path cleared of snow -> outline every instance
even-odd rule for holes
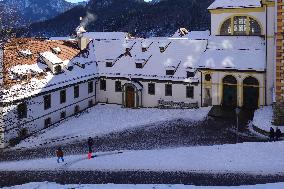
[[[2,189],[72,189],[124,189],[279,189],[284,188],[284,183],[267,184],[263,185],[241,186],[222,186],[224,187],[218,186],[202,186],[170,185],[121,185],[109,184],[101,185],[89,184],[83,185],[85,184],[79,185],[62,185],[54,183],[44,182],[40,183],[29,183],[27,184],[10,187],[5,187]]]
[[[275,174],[284,174],[284,163],[283,159],[284,155],[284,142],[274,142],[272,143],[244,143],[232,145],[204,146],[178,148],[158,150],[128,151],[124,151],[120,154],[116,152],[98,152],[96,157],[90,160],[87,159],[86,155],[81,155],[65,156],[65,162],[67,165],[63,163],[57,163],[55,158],[38,159],[7,162],[0,163],[0,170],[3,171],[46,170],[50,171],[55,170],[73,171],[75,170],[90,171],[94,170],[101,171],[177,171],[205,173],[242,173],[262,175]]]
[[[55,127],[49,128],[43,131],[39,135],[31,137],[23,141],[15,147],[19,148],[26,147],[33,147],[46,143],[53,141],[64,139],[69,142],[75,139],[78,140],[96,136],[113,132],[121,131],[127,129],[133,128],[142,127],[148,124],[177,119],[183,119],[191,121],[196,122],[204,120],[207,116],[211,108],[210,107],[195,109],[161,109],[151,108],[133,109],[129,109],[121,108],[121,106],[115,105],[102,105],[100,104],[90,109],[85,113],[78,117],[74,117],[70,118],[66,121]]]
[[[273,125],[273,110],[272,106],[264,106],[257,110],[256,110],[254,114],[253,125],[263,130],[268,132],[270,131],[270,127],[273,127],[275,131],[276,130],[276,126]],[[282,131],[280,132],[284,133],[284,126],[277,127]]]

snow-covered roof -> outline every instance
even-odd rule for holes
[[[210,31],[209,30],[203,31],[191,31],[187,34],[183,36],[180,35],[180,31],[178,29],[175,34],[171,37],[174,38],[180,38],[195,39],[208,39],[210,35]]]
[[[47,66],[41,63],[35,63],[37,64],[26,65],[28,64],[22,65],[17,65],[11,68],[10,69],[11,72],[19,74],[24,74],[34,72],[40,73],[45,71],[44,70],[48,67]]]
[[[196,67],[201,55],[206,50],[207,40],[201,40],[175,39],[163,38],[161,41],[156,38],[150,38],[145,41],[150,45],[146,52],[142,52],[142,45],[146,42],[142,39],[135,39],[127,40],[127,43],[134,44],[129,55],[125,54],[125,50],[121,41],[112,41],[111,43],[106,41],[94,41],[96,56],[98,64],[99,75],[104,76],[108,76],[151,79],[168,80],[178,80],[183,81],[187,79],[186,67]],[[116,62],[112,67],[105,67],[106,57],[110,58],[108,53],[110,48],[111,49],[111,53]],[[172,76],[166,75],[166,71],[169,67],[173,67],[176,73]],[[136,63],[145,61],[143,68],[136,68]],[[159,51],[161,44],[167,46],[164,52]],[[187,81],[197,82],[199,78],[192,78]]]
[[[49,51],[41,53],[40,54],[41,56],[46,59],[54,65],[56,64],[60,64],[64,62],[57,56],[51,52]]]
[[[69,41],[50,41],[46,40],[42,41],[33,39],[15,39],[15,41],[11,41],[11,43],[6,44],[5,51],[6,56],[4,67],[4,78],[7,89],[3,90],[3,95],[0,96],[0,102],[8,102],[25,98],[58,88],[94,78],[96,77],[97,72],[97,68],[95,60],[95,53],[87,53],[83,55],[84,51],[80,53],[75,44]],[[16,46],[23,46],[21,45],[32,47],[34,52],[44,53],[47,49],[51,49],[55,47],[60,47],[61,53],[58,55],[64,64],[63,73],[55,75],[50,72],[45,71],[45,74],[40,77],[33,77],[28,80],[19,82],[11,79],[10,76],[11,71],[22,73],[30,72],[31,70],[40,72],[44,69],[41,65],[40,61],[37,56],[29,59],[23,58],[18,60],[13,48]],[[89,52],[94,52],[92,41],[88,46]],[[84,68],[74,64],[79,61],[81,65],[84,65]],[[71,67],[74,69],[67,69]]]
[[[233,36],[226,37],[220,36],[214,37],[209,38],[207,49],[202,56],[198,64],[198,68],[213,69],[224,69],[245,70],[264,71],[266,63],[265,54],[265,42],[263,38],[259,37],[255,37],[249,36],[250,37],[242,36],[237,37]]]
[[[251,8],[260,7],[262,6],[261,1],[262,0],[216,0],[207,8],[210,9],[219,9],[236,8]]]
[[[83,34],[83,36],[91,39],[106,40],[122,40],[128,38],[128,34],[124,32],[87,32]]]
[[[3,99],[8,101],[26,97],[27,95],[31,95],[61,87],[100,76],[135,79],[141,79],[181,81],[191,83],[200,82],[199,73],[191,78],[187,78],[187,71],[194,72],[198,69],[234,70],[259,71],[265,71],[266,60],[265,55],[265,41],[262,37],[254,36],[208,36],[205,31],[207,39],[173,38],[150,38],[146,39],[136,38],[115,40],[109,39],[101,40],[97,39],[91,40],[87,48],[88,52],[84,51],[79,52],[75,43],[68,41],[61,42],[49,41],[35,41],[28,43],[24,43],[25,46],[33,47],[32,51],[41,53],[54,62],[63,62],[63,73],[54,76],[50,71],[46,73],[43,78],[33,78],[25,83],[17,83],[4,92]],[[28,71],[39,63],[36,57],[17,59],[13,45],[5,50],[6,56],[4,67],[5,73],[4,80],[11,80],[6,73],[13,70],[17,70]],[[58,47],[63,51],[59,54],[55,55],[46,50]],[[45,46],[45,43],[56,43],[51,46]],[[173,71],[167,73],[167,70],[174,70]],[[74,68],[69,71],[70,66]],[[17,66],[20,66],[19,70]]]

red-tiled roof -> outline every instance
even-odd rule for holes
[[[39,54],[48,51],[52,51],[52,48],[60,47],[61,53],[56,55],[63,60],[70,60],[76,56],[80,51],[77,45],[77,41],[71,41],[47,40],[28,38],[13,38],[9,42],[5,44],[4,49],[3,73],[4,79],[4,85],[7,87],[14,84],[19,83],[9,78],[9,69],[15,66],[20,65],[29,65],[37,63],[39,56]],[[20,55],[19,52],[26,50],[31,50],[32,56],[28,58]]]

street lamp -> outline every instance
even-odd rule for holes
[[[236,131],[237,142],[238,144],[239,132],[238,134],[239,126],[239,114],[241,110],[238,106],[235,110],[236,114],[237,122],[237,131],[236,129],[237,133]]]

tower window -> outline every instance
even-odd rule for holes
[[[221,25],[220,35],[261,35],[261,29],[260,25],[254,18],[247,16],[234,16],[236,17],[232,17],[223,22],[222,27]]]

